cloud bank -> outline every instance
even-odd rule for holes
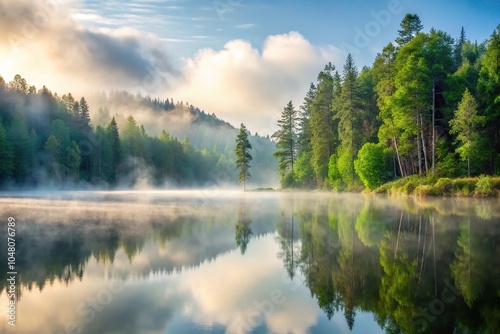
[[[176,84],[170,91],[171,95],[202,107],[210,113],[214,112],[220,117],[236,125],[243,122],[252,130],[263,134],[270,133],[276,126],[276,121],[287,102],[292,99],[298,107],[307,92],[310,82],[315,81],[318,73],[328,61],[338,66],[344,61],[341,50],[333,46],[321,47],[314,46],[298,32],[291,32],[286,34],[268,36],[260,51],[246,40],[234,40],[227,42],[222,50],[202,49],[192,58],[188,59],[182,72],[184,80]]]
[[[228,41],[220,50],[207,48],[201,49],[177,68],[174,64],[180,61],[169,52],[169,43],[159,36],[126,27],[116,29],[84,27],[79,19],[78,4],[72,0],[42,0],[38,1],[22,0],[0,0],[0,75],[10,81],[17,72],[39,88],[44,85],[61,94],[69,92],[80,95],[99,90],[122,89],[191,103],[210,113],[214,113],[236,126],[243,122],[253,132],[270,135],[276,128],[276,121],[287,102],[292,99],[296,106],[300,105],[309,86],[326,63],[331,62],[338,67],[343,63],[344,56],[341,50],[331,45],[317,46],[312,44],[298,32],[268,36],[262,45],[253,45],[248,41],[240,39]],[[103,18],[96,14],[96,20]],[[85,22],[91,19],[87,14]]]
[[[28,82],[40,85],[44,84],[62,93],[70,89],[78,92],[101,89],[125,89],[154,92],[161,87],[167,86],[170,78],[179,72],[173,67],[170,54],[162,48],[162,43],[158,37],[150,34],[145,34],[131,28],[109,29],[86,29],[75,20],[71,14],[71,3],[46,0],[40,1],[20,0],[16,1],[0,0],[0,54],[2,58],[0,72],[9,81],[17,72],[27,78]]]

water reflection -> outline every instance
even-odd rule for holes
[[[18,222],[16,259],[19,275],[17,332],[50,333],[250,333],[325,333],[333,332],[373,333],[380,332],[403,333],[500,332],[500,259],[500,207],[497,200],[461,199],[430,199],[366,197],[358,195],[310,194],[236,194],[217,196],[183,193],[71,193],[57,198],[0,198],[0,217],[15,216]],[[0,273],[0,308],[6,308],[6,270]],[[0,330],[9,334],[6,314],[0,314]],[[6,238],[0,238],[0,249],[6,249]],[[6,268],[6,260],[3,256],[0,265]]]

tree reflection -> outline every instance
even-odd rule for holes
[[[286,209],[281,212],[281,217],[276,227],[278,235],[277,234],[276,240],[280,247],[280,251],[277,256],[283,261],[288,277],[292,280],[294,279],[296,270],[298,266],[299,262],[300,251],[296,242],[299,239],[298,234],[298,228],[296,225],[294,214],[295,201],[293,198],[285,203]]]
[[[334,197],[328,200],[311,205],[306,204],[299,207],[296,214],[300,232],[300,256],[298,265],[304,276],[306,284],[327,316],[331,318],[335,311],[342,310],[348,327],[353,328],[357,311],[372,312],[381,327],[386,331],[392,333],[498,332],[500,321],[500,291],[499,277],[500,214],[492,209],[488,215],[477,216],[477,208],[466,203],[460,207],[451,202],[446,203],[448,211],[432,202],[420,202],[410,199],[397,205],[387,205],[386,201],[369,197],[348,205]],[[461,223],[457,224],[457,214],[461,216]],[[485,216],[496,221],[484,221]]]
[[[235,238],[236,244],[240,249],[242,255],[244,255],[247,249],[248,244],[252,235],[252,231],[250,227],[252,221],[251,220],[248,214],[247,203],[243,198],[239,205],[238,218],[237,222],[235,226]]]

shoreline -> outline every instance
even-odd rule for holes
[[[477,177],[455,178],[438,178],[411,176],[386,183],[373,190],[369,191],[371,193],[393,195],[412,195],[422,197],[473,197],[477,198],[494,197],[499,197],[500,191],[500,177],[494,176],[482,176]]]

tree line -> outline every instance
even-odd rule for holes
[[[121,120],[120,128],[106,108],[99,108],[96,117],[107,122],[95,125],[91,122],[89,105],[84,97],[77,99],[69,93],[60,97],[44,86],[38,90],[18,74],[8,83],[0,76],[0,185],[5,186],[19,186],[26,187],[69,184],[76,186],[95,185],[106,187],[128,187],[144,181],[153,186],[160,186],[167,183],[173,185],[194,185],[234,183],[238,180],[235,164],[234,151],[228,147],[222,152],[218,147],[199,149],[191,143],[188,137],[181,141],[164,130],[158,135],[149,135],[143,125],[137,123],[133,116]],[[206,124],[205,131],[214,133],[223,125],[236,134],[236,129],[215,117],[198,111],[195,121]],[[174,103],[172,99],[161,100],[137,96],[142,104],[150,105],[162,112],[169,112],[182,103]],[[272,143],[263,137],[252,137],[262,147]],[[197,109],[192,107],[182,111],[195,113]],[[122,97],[130,95],[116,93],[110,93]]]
[[[317,82],[312,84],[298,110],[290,101],[284,109],[273,137],[276,141],[282,187],[332,188],[338,190],[373,189],[390,180],[413,175],[433,177],[458,177],[484,174],[497,175],[500,165],[500,24],[493,32],[489,40],[479,43],[467,40],[464,27],[456,40],[444,32],[433,28],[426,34],[417,14],[407,14],[402,21],[399,36],[379,53],[371,67],[365,66],[359,72],[352,57],[348,55],[341,74],[330,62],[318,75]]]

